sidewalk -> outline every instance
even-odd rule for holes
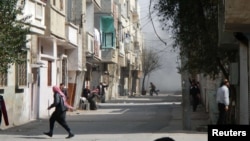
[[[207,126],[209,123],[209,113],[207,112],[206,111],[204,106],[203,105],[199,105],[196,112],[192,112],[191,121],[191,122],[193,125],[193,129],[197,131],[207,132]]]

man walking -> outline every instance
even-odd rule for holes
[[[224,79],[222,83],[221,87],[218,88],[217,93],[216,100],[218,104],[219,115],[217,123],[217,125],[226,124],[227,117],[227,113],[229,109],[229,87],[230,85],[228,80],[226,79]]]
[[[154,92],[157,96],[158,95],[158,91],[156,90],[156,86],[152,83],[154,82],[150,82],[150,94],[152,97]]]

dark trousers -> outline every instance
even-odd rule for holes
[[[96,96],[97,95],[93,94],[87,99],[90,105],[90,110],[96,110],[97,108],[96,103],[94,99]]]
[[[101,94],[101,103],[105,103],[105,98],[106,100],[105,95],[105,94]]]
[[[219,116],[217,121],[217,125],[219,125],[226,124],[226,120],[227,112],[225,109],[225,104],[219,103],[218,104]]]
[[[154,92],[157,96],[158,94],[157,90],[153,89],[150,90],[150,95],[152,96]]]
[[[53,115],[51,116],[49,121],[50,123],[50,132],[53,133],[54,125],[56,120],[68,133],[70,133],[70,129],[68,125],[67,124],[65,118],[66,120],[66,111],[62,112],[55,111],[51,114]]]
[[[192,95],[192,103],[193,111],[196,111],[197,107],[199,104],[199,99],[198,95]]]

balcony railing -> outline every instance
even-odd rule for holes
[[[106,49],[102,49],[102,62],[109,63],[117,63],[118,61],[118,53],[117,49],[111,48],[104,48]]]

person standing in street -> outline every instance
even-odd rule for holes
[[[200,98],[200,90],[195,81],[192,81],[191,83],[190,90],[190,94],[192,98],[192,102],[190,103],[192,103],[193,111],[194,113],[196,111],[198,104],[199,106]]]
[[[50,137],[54,136],[53,135],[53,131],[55,122],[56,121],[68,132],[68,136],[65,138],[71,138],[75,135],[71,132],[71,130],[68,125],[65,119],[66,119],[66,113],[68,109],[69,109],[73,110],[74,108],[68,104],[66,100],[66,96],[64,94],[60,89],[59,87],[55,86],[53,86],[54,100],[54,102],[48,107],[48,111],[49,110],[54,107],[55,107],[55,111],[52,114],[49,120],[49,125],[50,129],[49,132],[44,132],[44,134]]]
[[[218,104],[219,118],[218,116],[217,125],[227,124],[226,123],[227,117],[227,113],[229,109],[229,87],[230,85],[228,80],[226,79],[224,79],[220,87],[218,88],[216,96],[216,100]]]
[[[105,98],[106,100],[105,96],[105,93],[106,89],[108,86],[108,85],[101,82],[100,83],[97,87],[99,92],[99,94],[101,98],[101,103],[105,103]]]

